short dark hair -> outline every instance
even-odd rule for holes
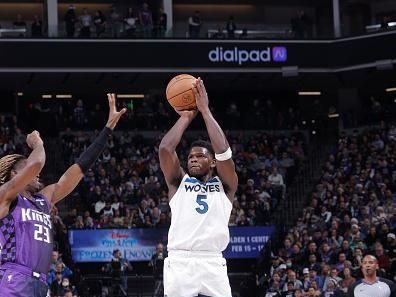
[[[190,152],[193,147],[202,147],[207,149],[210,154],[211,154],[214,159],[215,157],[215,153],[212,146],[210,142],[203,140],[197,140],[193,142],[190,147]]]

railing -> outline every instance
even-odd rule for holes
[[[247,31],[239,30],[235,30],[233,39],[234,38],[238,39],[243,38],[255,39],[258,38],[275,38],[273,39],[279,38],[283,39],[284,38],[292,38],[292,32],[291,28],[287,27],[283,28],[275,28],[263,30],[245,30]],[[207,32],[207,36],[208,38],[212,38],[216,37],[216,34],[220,33],[219,30],[213,29],[208,29]],[[227,30],[222,30],[221,33],[225,35],[226,37],[228,33]]]
[[[276,226],[276,233],[274,233],[273,238],[274,245],[281,240],[282,240],[285,233],[294,223],[307,200],[307,195],[313,188],[317,179],[320,175],[322,165],[327,155],[328,147],[320,142],[313,141],[310,145],[310,148],[308,153],[308,157],[291,186],[287,190],[286,198],[281,202],[273,217],[273,222]]]
[[[377,32],[383,30],[388,30],[386,29],[392,30],[396,29],[396,22],[388,22],[385,27],[381,24],[379,24],[369,25],[365,27],[367,33],[372,33]]]
[[[1,29],[0,30],[0,37],[5,37],[3,36],[4,34],[9,35],[15,37],[20,37],[21,34],[24,37],[26,37],[27,29],[25,28],[3,28]]]
[[[265,29],[253,29],[243,30],[239,29],[234,31],[234,35],[233,39],[247,38],[250,39],[296,39],[296,36],[294,36],[292,28],[288,25],[275,25],[261,24]],[[122,26],[119,27],[121,28],[117,34],[118,38],[145,38],[149,39],[164,38],[188,38],[188,34],[183,30],[179,30],[175,27],[164,34],[157,34],[154,27],[153,34],[148,38],[143,36],[143,30],[138,26],[132,35]],[[30,37],[30,31],[26,28],[13,28],[11,23],[7,23],[5,28],[0,28],[0,38],[5,37]],[[396,22],[392,21],[385,24],[374,24],[365,26],[365,30],[367,34],[390,30],[396,30]],[[205,38],[213,38],[219,33],[219,29],[210,28],[205,31],[206,35],[200,37]],[[102,33],[100,38],[112,38],[112,29],[107,25]],[[58,32],[57,36],[61,38],[65,37],[64,23],[60,23],[58,26]],[[309,34],[311,37],[307,39],[332,39],[335,37],[329,35],[323,36],[317,36],[314,34]],[[95,26],[91,26],[91,34],[90,38],[96,38]],[[80,27],[76,25],[75,36],[73,37],[77,38],[80,31]],[[221,30],[221,33],[227,38],[227,30]],[[344,34],[343,37],[354,36],[350,34]],[[47,36],[46,32],[44,32],[42,37],[46,38]]]

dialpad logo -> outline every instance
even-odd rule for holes
[[[272,48],[272,55],[273,61],[278,62],[283,62],[287,61],[287,52],[286,48],[281,46],[277,46]]]
[[[287,51],[286,47],[280,46],[274,47],[269,47],[262,49],[241,49],[237,47],[229,48],[218,47],[208,52],[208,57],[211,62],[220,63],[218,62],[227,63],[237,63],[238,65],[242,65],[245,63],[256,63],[279,62],[287,62]]]

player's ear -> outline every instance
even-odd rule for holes
[[[213,158],[211,161],[210,166],[210,168],[214,169],[216,166],[216,159]]]
[[[10,179],[14,177],[17,173],[17,171],[13,169],[12,169],[10,173]]]

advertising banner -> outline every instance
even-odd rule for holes
[[[296,66],[302,69],[320,69],[325,70],[341,68],[371,63],[381,60],[391,60],[396,58],[396,51],[395,32],[334,40],[188,40],[129,40],[125,39],[111,40],[48,39],[36,40],[32,39],[6,40],[0,40],[0,56],[1,60],[0,71],[31,71],[35,68],[39,71],[74,72],[110,71],[169,72],[187,70],[192,71],[259,71],[260,69],[275,70],[283,67]]]
[[[108,229],[86,230],[69,230],[69,240],[71,245],[73,260],[76,262],[107,262],[111,260],[112,254],[115,249],[121,250],[123,257],[131,261],[149,261],[155,251],[156,244],[160,242],[167,244],[167,239],[168,229],[137,229]],[[253,258],[257,257],[260,251],[271,237],[274,227],[230,227],[230,243],[224,253],[224,257],[229,258]]]

